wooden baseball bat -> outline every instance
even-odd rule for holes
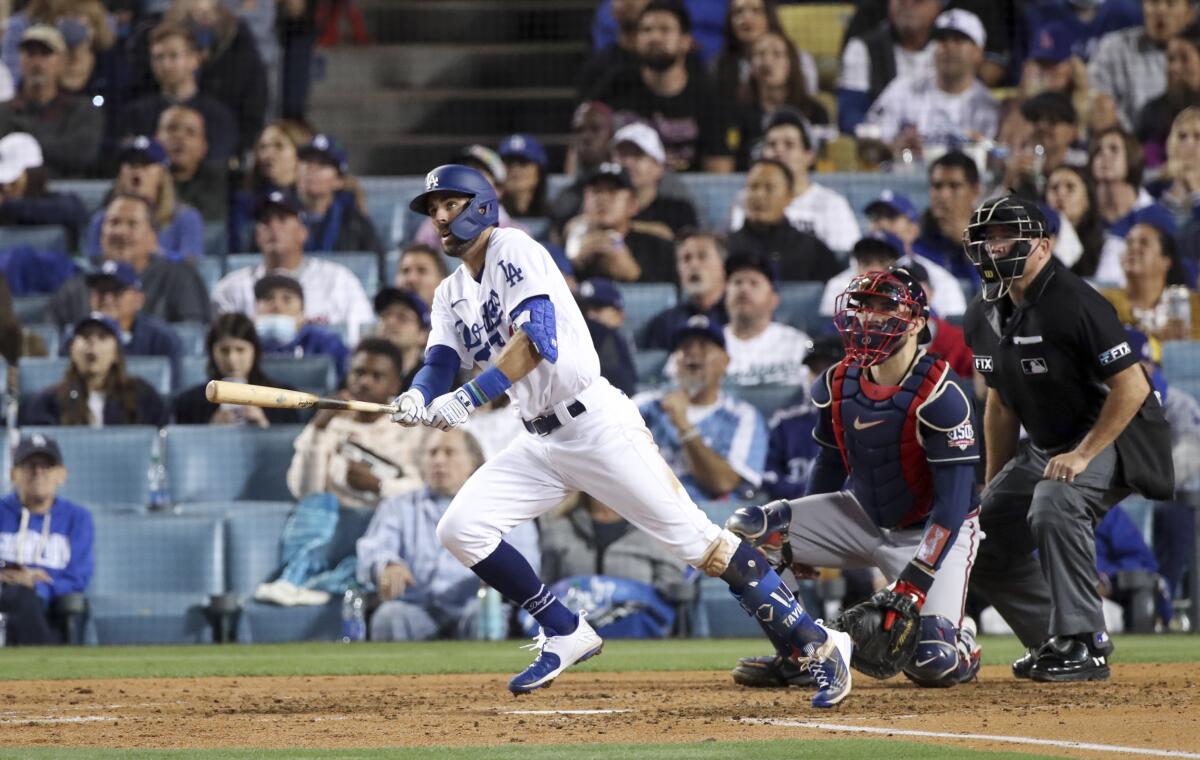
[[[298,409],[310,408],[373,413],[386,413],[391,414],[397,411],[396,406],[362,401],[320,397],[311,393],[243,383],[213,380],[206,385],[206,399],[215,404],[235,404],[269,408]]]

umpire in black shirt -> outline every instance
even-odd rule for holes
[[[994,605],[1028,649],[1013,665],[1014,676],[1042,681],[1104,680],[1109,677],[1108,657],[1114,649],[1106,631],[1097,582],[1094,524],[1115,504],[1135,489],[1151,498],[1162,498],[1161,488],[1174,489],[1168,440],[1163,411],[1112,307],[1097,292],[1052,256],[1045,217],[1035,203],[1011,196],[985,202],[976,210],[963,238],[966,251],[985,287],[968,309],[964,327],[977,369],[988,385],[984,424],[987,459],[986,485],[980,506],[984,535],[970,584]],[[1029,439],[1018,441],[1022,424]]]

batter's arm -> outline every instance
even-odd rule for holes
[[[1014,411],[1005,404],[996,390],[989,387],[984,414],[984,429],[986,453],[986,471],[985,486],[997,475],[1007,462],[1015,456],[1019,437],[1020,422]]]
[[[506,376],[511,383],[515,383],[529,375],[537,366],[543,358],[532,340],[525,331],[519,330],[502,350],[492,365]]]

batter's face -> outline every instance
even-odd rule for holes
[[[21,502],[28,504],[44,502],[53,499],[58,489],[65,483],[67,472],[64,466],[55,464],[49,456],[42,454],[36,454],[25,459],[22,463],[11,468],[10,475],[14,488]]]
[[[447,255],[457,258],[462,258],[472,246],[475,239],[462,240],[454,236],[450,229],[450,223],[466,210],[471,201],[471,196],[450,192],[438,192],[429,196],[427,209],[444,251]]]
[[[449,497],[455,496],[476,468],[477,464],[466,442],[465,433],[461,431],[450,431],[446,432],[430,431],[426,436],[423,449],[424,479],[429,488],[438,495]]]
[[[353,398],[376,403],[387,403],[400,393],[400,378],[391,360],[387,356],[360,351],[353,356],[347,379],[347,386]]]
[[[246,380],[253,366],[256,355],[254,344],[249,341],[232,337],[225,337],[215,342],[212,349],[211,358],[219,375],[223,378],[230,378]]]

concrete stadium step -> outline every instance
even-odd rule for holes
[[[435,166],[452,161],[466,145],[478,143],[495,148],[508,133],[482,134],[463,135],[416,135],[402,136],[390,135],[358,136],[347,142],[351,158],[351,171],[358,174],[399,175],[423,175]],[[551,168],[561,166],[565,156],[567,135],[538,135],[547,152]]]
[[[438,42],[471,43],[525,41],[588,41],[595,4],[594,0],[359,0],[370,32],[380,44]]]
[[[316,86],[315,93],[355,91],[374,86],[386,88],[524,87],[573,87],[576,73],[589,52],[589,42],[581,40],[572,42],[508,43],[465,45],[460,43],[388,45],[338,49],[334,54],[328,55],[323,79]]]

